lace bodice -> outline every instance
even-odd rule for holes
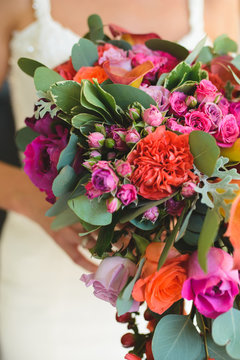
[[[36,98],[35,90],[32,78],[21,71],[16,63],[20,57],[26,57],[34,59],[52,68],[68,59],[73,45],[80,37],[51,18],[50,4],[50,0],[34,0],[33,5],[35,16],[35,21],[23,30],[14,32],[10,44],[10,52],[11,54],[9,72],[9,79],[10,91],[12,100],[13,110],[17,128],[22,127],[26,116],[31,116],[33,112],[33,105]]]
[[[35,21],[23,30],[14,32],[10,44],[10,54],[11,52],[9,75],[9,82],[13,108],[17,129],[23,126],[23,123],[26,116],[31,116],[33,112],[33,104],[36,99],[36,95],[32,78],[23,73],[18,67],[17,62],[20,57],[26,57],[34,59],[52,68],[68,59],[73,45],[80,37],[57,22],[51,17],[50,0],[33,0],[33,6],[35,14]],[[189,16],[190,32],[179,43],[191,48],[204,36],[203,15],[203,8],[204,0],[189,0]]]

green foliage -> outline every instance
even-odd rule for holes
[[[206,36],[202,39],[201,39],[195,47],[186,58],[184,61],[188,64],[191,65],[197,57],[202,50],[205,43],[207,39],[207,36]]]
[[[215,360],[232,360],[232,356],[231,358],[226,352],[225,347],[221,346],[219,346],[216,344],[214,342],[211,337],[212,336],[207,336],[206,338],[207,342],[207,346],[209,354],[209,356]],[[206,360],[206,355],[204,346],[202,346],[202,352],[200,357],[199,360]]]
[[[17,146],[19,150],[23,152],[26,148],[28,144],[32,142],[39,134],[33,130],[29,127],[23,127],[23,128],[18,131],[17,130],[15,141]]]
[[[93,225],[101,226],[110,224],[112,221],[112,216],[113,215],[108,212],[107,211],[106,204],[105,200],[94,199],[90,201],[85,195],[82,195],[68,201],[68,203],[69,207],[73,210],[78,217],[84,221]]]
[[[38,67],[35,72],[34,75],[34,82],[36,90],[40,90],[44,92],[47,92],[52,85],[57,82],[61,81],[65,81],[65,79],[56,72],[46,67]]]
[[[76,183],[77,177],[74,170],[71,166],[67,165],[62,168],[57,176],[54,180],[52,186],[52,190],[55,196],[62,196],[67,193],[71,191]]]
[[[51,98],[49,101],[45,101],[49,99],[46,99],[47,94],[40,91],[39,90],[37,96],[38,94],[39,100],[34,104],[38,107],[37,108],[34,113],[35,119],[43,118],[48,112],[53,119],[57,114],[59,110],[56,106],[52,106],[55,105]],[[45,99],[42,99],[43,98]]]
[[[210,177],[213,173],[218,158],[220,154],[220,150],[216,143],[216,140],[209,134],[202,131],[194,131],[189,134],[189,143],[191,152],[194,158],[194,163],[198,170]]]
[[[104,37],[103,26],[102,20],[100,16],[96,14],[93,14],[88,17],[89,35],[90,40],[94,42],[98,40],[103,40]]]
[[[168,41],[169,40],[155,39],[151,39],[146,41],[146,46],[152,50],[159,50],[170,53],[170,54],[174,56],[180,60],[184,60],[189,54],[189,51],[184,47],[174,42]]]
[[[229,38],[226,34],[223,34],[221,35],[215,39],[213,48],[215,53],[219,55],[224,55],[229,53],[230,52],[237,52],[238,47],[236,42]]]
[[[154,336],[153,334],[152,348],[154,360],[199,360],[199,356],[201,352],[202,348],[202,342],[201,338],[191,320],[189,317],[181,315],[175,315],[171,314],[163,317],[158,323],[155,329]]]
[[[72,54],[71,56],[74,69],[77,71],[82,67],[93,66],[93,65],[98,59],[98,54],[97,47],[92,41],[82,38],[81,38],[78,43],[73,46],[72,50]]]
[[[71,114],[71,110],[80,105],[80,92],[81,88],[80,84],[74,81],[68,80],[66,81],[62,81],[55,84],[50,87],[50,92],[53,99],[58,108],[60,109],[64,112],[68,114]]]
[[[142,236],[141,236],[137,234],[133,234],[133,239],[135,240],[136,246],[140,254],[142,255],[144,254],[146,249],[149,244],[149,240],[148,240]]]
[[[204,46],[200,52],[198,57],[197,60],[198,61],[204,64],[206,64],[210,63],[213,58],[213,52],[212,48],[208,46]]]
[[[239,71],[240,69],[240,54],[238,55],[231,60],[231,62]]]
[[[71,165],[75,157],[77,150],[78,136],[73,133],[72,133],[70,137],[69,141],[67,145],[62,151],[59,157],[57,168],[58,171],[62,168],[67,165]]]
[[[82,113],[75,115],[72,119],[72,125],[76,128],[80,130],[81,130],[81,127],[87,124],[90,124],[102,122],[102,119],[98,117],[95,115],[88,113]]]
[[[234,359],[240,359],[240,325],[239,327],[240,321],[240,311],[233,308],[225,313],[219,316],[213,321],[212,330],[212,336],[215,343],[220,346],[226,346],[226,351],[229,356]]]
[[[138,269],[134,277],[130,282],[123,290],[118,297],[116,305],[118,316],[120,316],[124,314],[130,310],[133,303],[132,292],[134,286],[137,280],[139,279],[141,272],[143,266],[145,261],[145,258],[142,258],[139,264]]]
[[[56,216],[60,214],[65,211],[65,210],[69,208],[67,202],[70,198],[71,194],[69,191],[69,193],[65,193],[64,195],[59,197],[53,205],[45,214],[45,216],[52,217],[52,216]]]
[[[126,51],[131,50],[132,48],[131,44],[124,40],[109,40],[108,43],[113,44],[111,45],[117,46],[117,47],[122,49]]]
[[[144,230],[146,231],[155,229],[158,225],[159,227],[159,222],[152,223],[151,221],[144,219],[141,218],[143,217],[140,217],[133,219],[130,221],[133,225],[142,230]]]
[[[65,227],[79,222],[79,219],[71,209],[67,208],[66,210],[62,212],[58,215],[56,217],[53,221],[51,225],[51,228],[54,230],[58,230]]]
[[[45,65],[35,60],[23,57],[21,57],[20,59],[19,57],[18,64],[19,68],[28,75],[32,77],[34,76],[35,70],[39,67],[45,67]]]

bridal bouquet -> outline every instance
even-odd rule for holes
[[[25,155],[24,169],[34,184],[46,193],[47,198],[53,205],[46,215],[54,216],[53,229],[80,222],[87,231],[82,236],[98,230],[97,244],[90,251],[93,256],[102,260],[96,273],[82,275],[81,280],[88,286],[92,286],[96,296],[112,304],[117,310],[116,321],[126,323],[129,331],[121,339],[122,344],[130,350],[125,359],[169,360],[240,359],[240,298],[239,294],[240,244],[240,173],[238,166],[240,159],[240,70],[240,56],[235,56],[237,45],[225,35],[218,37],[212,47],[204,46],[204,38],[192,52],[175,43],[163,40],[156,34],[132,34],[115,25],[109,26],[113,39],[104,34],[101,20],[96,14],[89,17],[89,32],[73,46],[70,60],[52,70],[33,60],[23,58],[18,61],[22,70],[33,77],[39,99],[35,105],[34,115],[26,120],[27,127],[18,132],[17,141]],[[143,318],[147,325],[144,333],[139,332],[138,323]]]

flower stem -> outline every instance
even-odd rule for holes
[[[203,331],[204,345],[206,356],[206,360],[210,359],[209,358],[209,355],[207,343],[206,334],[206,327],[204,321],[203,316],[199,313],[202,323],[203,327]]]

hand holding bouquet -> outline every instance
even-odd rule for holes
[[[53,205],[46,216],[54,216],[53,229],[77,222],[82,224],[88,233],[98,230],[97,244],[90,250],[93,256],[102,260],[97,272],[80,277],[87,286],[94,286],[94,295],[117,307],[117,321],[128,323],[129,333],[122,337],[122,345],[133,348],[125,359],[136,360],[146,355],[147,360],[174,359],[240,359],[240,316],[239,293],[240,245],[239,237],[240,223],[240,175],[237,168],[240,158],[240,145],[239,58],[231,55],[237,51],[236,44],[225,35],[215,40],[213,48],[204,46],[204,38],[190,54],[183,46],[162,39],[156,34],[135,35],[115,25],[110,26],[114,40],[104,34],[101,20],[96,14],[89,17],[89,32],[73,47],[70,60],[52,70],[30,59],[19,59],[19,65],[24,71],[33,76],[39,99],[36,103],[33,117],[25,119],[27,127],[18,133],[18,142],[25,151],[24,168],[29,177]],[[137,325],[138,309],[144,302],[147,307],[144,316],[148,324],[148,332],[140,334]],[[185,300],[192,300],[191,311],[186,313]]]

